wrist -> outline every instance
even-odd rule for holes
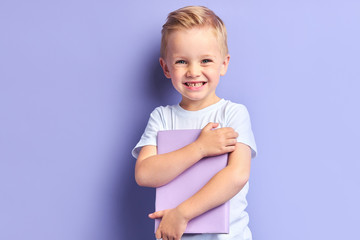
[[[183,219],[187,222],[189,222],[192,218],[190,213],[187,207],[182,203],[183,204],[178,205],[176,208],[177,211]]]
[[[192,152],[199,154],[198,157],[200,159],[201,159],[207,156],[206,150],[205,149],[203,145],[197,140],[193,142],[192,145],[194,149],[194,151]]]

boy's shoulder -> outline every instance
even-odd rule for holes
[[[232,102],[231,100],[224,100],[224,104],[225,106],[223,107],[228,108],[242,109],[246,109],[246,106],[244,104]]]
[[[175,105],[165,105],[163,106],[159,106],[153,109],[153,110],[150,115],[153,118],[161,119],[165,116],[168,116],[175,112],[176,110],[179,106]]]
[[[159,106],[155,108],[152,112],[154,113],[155,112],[167,112],[172,111],[178,108],[178,105],[161,105],[163,106]]]

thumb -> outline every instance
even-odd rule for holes
[[[211,122],[209,123],[202,129],[206,131],[209,130],[216,128],[219,126],[219,123],[213,123]]]
[[[159,228],[158,228],[155,234],[155,236],[157,240],[161,240],[162,238],[162,234]]]
[[[148,215],[149,218],[154,219],[163,217],[164,213],[164,211],[159,211],[152,213]]]

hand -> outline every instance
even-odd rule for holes
[[[198,145],[203,157],[214,156],[226,153],[232,152],[235,150],[237,141],[238,133],[233,130],[233,128],[227,127],[223,128],[215,129],[220,124],[216,123],[208,123],[202,130],[199,137],[195,142]]]
[[[177,208],[173,208],[175,209],[171,209],[160,211],[155,212],[149,215],[150,218],[154,219],[158,218],[162,218],[162,219],[157,230],[155,234],[156,239],[171,240],[180,240],[187,226],[189,220],[186,219]]]

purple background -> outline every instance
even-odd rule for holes
[[[217,95],[246,105],[250,113],[259,151],[258,157],[253,161],[249,197],[250,225],[254,238],[259,240],[336,239],[358,239],[360,157],[355,151],[359,146],[360,32],[360,4],[357,0],[239,1],[89,1],[81,0],[49,1],[1,0],[0,6],[0,239],[23,240],[84,240],[153,239],[153,221],[146,218],[154,207],[154,190],[138,187],[134,180],[134,163],[130,151],[141,135],[150,113],[156,106],[176,103],[179,99],[168,80],[163,77],[158,61],[161,28],[168,12],[189,4],[209,6],[224,20],[228,28],[231,59],[228,74],[221,80]]]

